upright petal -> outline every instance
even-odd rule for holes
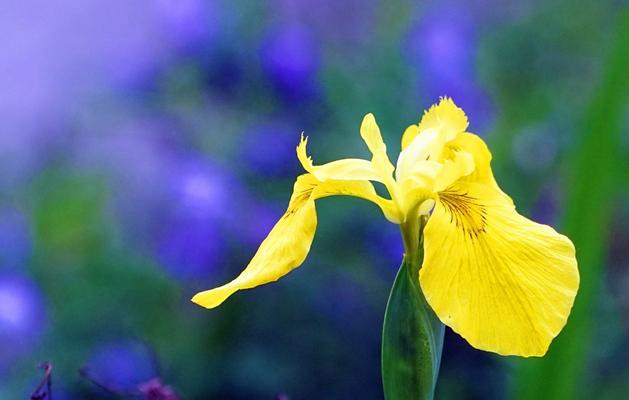
[[[473,182],[463,179],[439,194],[439,199],[424,231],[424,260],[419,277],[426,299],[443,323],[449,326],[476,348],[505,355],[538,356],[545,354],[551,341],[565,325],[579,285],[579,278],[574,248],[570,240],[550,227],[533,222],[517,213],[511,201],[493,184]]]
[[[384,177],[390,177],[393,172],[394,168],[388,157],[385,143],[382,138],[380,130],[373,114],[369,113],[363,119],[360,129],[361,136],[371,152],[373,156],[372,161],[376,170],[382,175],[381,179],[387,179]]]
[[[405,130],[402,136],[401,145],[401,149],[404,150],[413,140],[417,135],[419,131],[418,128],[418,124],[415,124],[408,126]]]
[[[418,126],[412,125],[405,130],[402,139],[402,150],[398,158],[396,168],[396,179],[401,182],[405,180],[413,168],[419,163],[427,161],[443,162],[444,154],[448,153],[447,144],[457,138],[467,127],[467,118],[462,110],[456,106],[450,98],[442,98],[439,104],[433,106],[427,110]],[[444,173],[450,173],[447,168]]]
[[[419,124],[417,125],[410,125],[404,132],[402,138],[402,150],[406,149],[420,133],[432,130],[440,131],[444,137],[444,143],[453,139],[460,133],[467,129],[468,123],[467,117],[462,109],[458,108],[450,98],[444,96],[438,104],[432,105],[429,109],[425,111]]]
[[[418,133],[431,129],[439,130],[443,133],[446,142],[455,138],[457,134],[466,131],[468,124],[468,120],[463,110],[456,106],[452,99],[447,97],[443,97],[438,104],[431,106],[424,114],[418,128]]]

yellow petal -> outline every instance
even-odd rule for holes
[[[302,264],[308,253],[313,240],[317,222],[315,200],[321,198],[334,195],[348,195],[358,197],[372,201],[380,206],[386,217],[397,223],[395,209],[391,201],[378,197],[370,181],[328,181],[322,182],[309,173],[299,176],[294,186],[294,191],[287,210],[280,220],[275,225],[246,268],[237,278],[223,286],[196,294],[191,301],[207,308],[215,308],[238,290],[251,288],[277,280]]]
[[[432,129],[419,135],[412,141],[410,145],[400,152],[396,165],[395,175],[398,182],[401,182],[413,174],[413,171],[417,169],[418,164],[428,161],[432,163],[436,162],[430,159],[430,155],[436,151],[440,152],[444,142],[439,140],[439,135],[437,131]]]
[[[305,260],[314,237],[317,221],[313,192],[319,182],[312,175],[306,174],[299,177],[294,186],[294,191],[287,210],[273,228],[243,272],[235,279],[227,284],[217,288],[198,293],[193,297],[192,301],[206,308],[213,308],[218,306],[237,290],[252,288],[267,283],[275,281],[300,265]]]
[[[435,178],[434,190],[438,192],[443,190],[461,178],[470,174],[474,171],[475,167],[474,157],[466,151],[452,151],[451,158],[444,160],[442,166]]]
[[[363,119],[360,129],[360,133],[362,138],[372,153],[373,154],[386,150],[386,146],[382,138],[381,133],[374,116],[372,113],[367,113]]]
[[[445,136],[445,142],[449,141],[455,138],[457,134],[465,131],[468,125],[468,120],[463,110],[457,107],[451,98],[443,97],[437,105],[431,106],[429,110],[425,111],[418,128],[419,133],[431,129],[440,130]]]
[[[427,300],[442,322],[461,335],[474,347],[504,355],[539,356],[545,354],[551,341],[565,325],[579,285],[579,279],[574,247],[570,240],[550,227],[536,223],[518,214],[513,205],[495,185],[461,181],[441,194],[424,231],[424,260],[419,279]]]
[[[382,177],[390,177],[394,169],[394,167],[390,161],[387,154],[386,146],[384,142],[379,128],[373,114],[369,113],[363,119],[360,129],[360,133],[362,138],[367,145],[373,156],[372,161],[376,170],[378,170]]]
[[[414,124],[407,127],[402,135],[401,148],[403,150],[410,144],[417,135],[419,131],[418,126],[417,124]]]
[[[333,180],[365,180],[380,181],[380,176],[374,168],[370,161],[359,159],[344,159],[335,161],[318,166],[314,166],[311,158],[307,154],[307,139],[303,135],[297,149],[297,156],[305,170],[313,175],[320,181]]]
[[[487,146],[481,138],[474,134],[465,132],[460,134],[452,141],[448,143],[448,147],[452,150],[466,152],[472,156],[474,165],[474,171],[468,175],[461,178],[461,182],[474,182],[488,185],[507,202],[512,204],[512,200],[508,195],[504,194],[497,184],[493,175],[490,165],[492,156]]]
[[[465,149],[460,149],[451,144],[462,134],[468,125],[467,118],[462,110],[456,106],[450,98],[442,98],[438,104],[431,107],[427,110],[418,126],[412,125],[407,128],[402,137],[402,150],[398,157],[395,174],[397,181],[402,185],[402,192],[414,192],[418,190],[422,193],[442,190],[463,176],[468,175],[474,170],[475,162],[474,155]],[[409,188],[409,182],[417,182],[424,186],[420,188]],[[431,162],[429,175],[425,173]],[[405,198],[415,194],[406,193]],[[405,201],[406,205],[414,205]],[[420,177],[416,176],[419,169]],[[425,179],[428,175],[432,179]]]
[[[401,175],[401,179],[398,184],[402,210],[406,213],[413,209],[429,198],[434,197],[433,189],[436,179],[441,173],[443,165],[434,161],[426,160],[419,160],[414,165],[408,166],[410,170],[398,175]]]

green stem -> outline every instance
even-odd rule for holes
[[[428,400],[433,398],[438,375],[443,343],[444,327],[427,303],[419,284],[419,270],[423,257],[420,234],[421,226],[416,221],[417,229],[407,230],[403,228],[405,245],[414,244],[414,246],[407,246],[407,251],[390,294],[384,320],[382,344],[382,374],[385,400]],[[410,241],[416,238],[416,242]]]

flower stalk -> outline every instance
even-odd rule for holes
[[[421,235],[426,218],[421,218],[402,225],[402,230],[406,251],[404,258],[390,293],[384,319],[382,339],[382,371],[383,387],[386,400],[408,399],[413,400],[429,400],[433,398],[438,376],[443,344],[444,327],[428,304],[420,287],[418,277],[423,258],[422,241]]]

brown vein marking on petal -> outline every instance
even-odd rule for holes
[[[287,218],[291,216],[297,212],[310,198],[314,189],[316,188],[317,184],[309,184],[306,188],[294,193],[292,197],[288,208],[284,214],[283,213],[282,219]]]
[[[487,211],[485,206],[477,198],[470,195],[466,192],[447,189],[439,194],[440,201],[444,208],[450,215],[450,222],[455,224],[458,228],[463,230],[464,235],[474,238],[485,232],[485,228],[487,224]]]

